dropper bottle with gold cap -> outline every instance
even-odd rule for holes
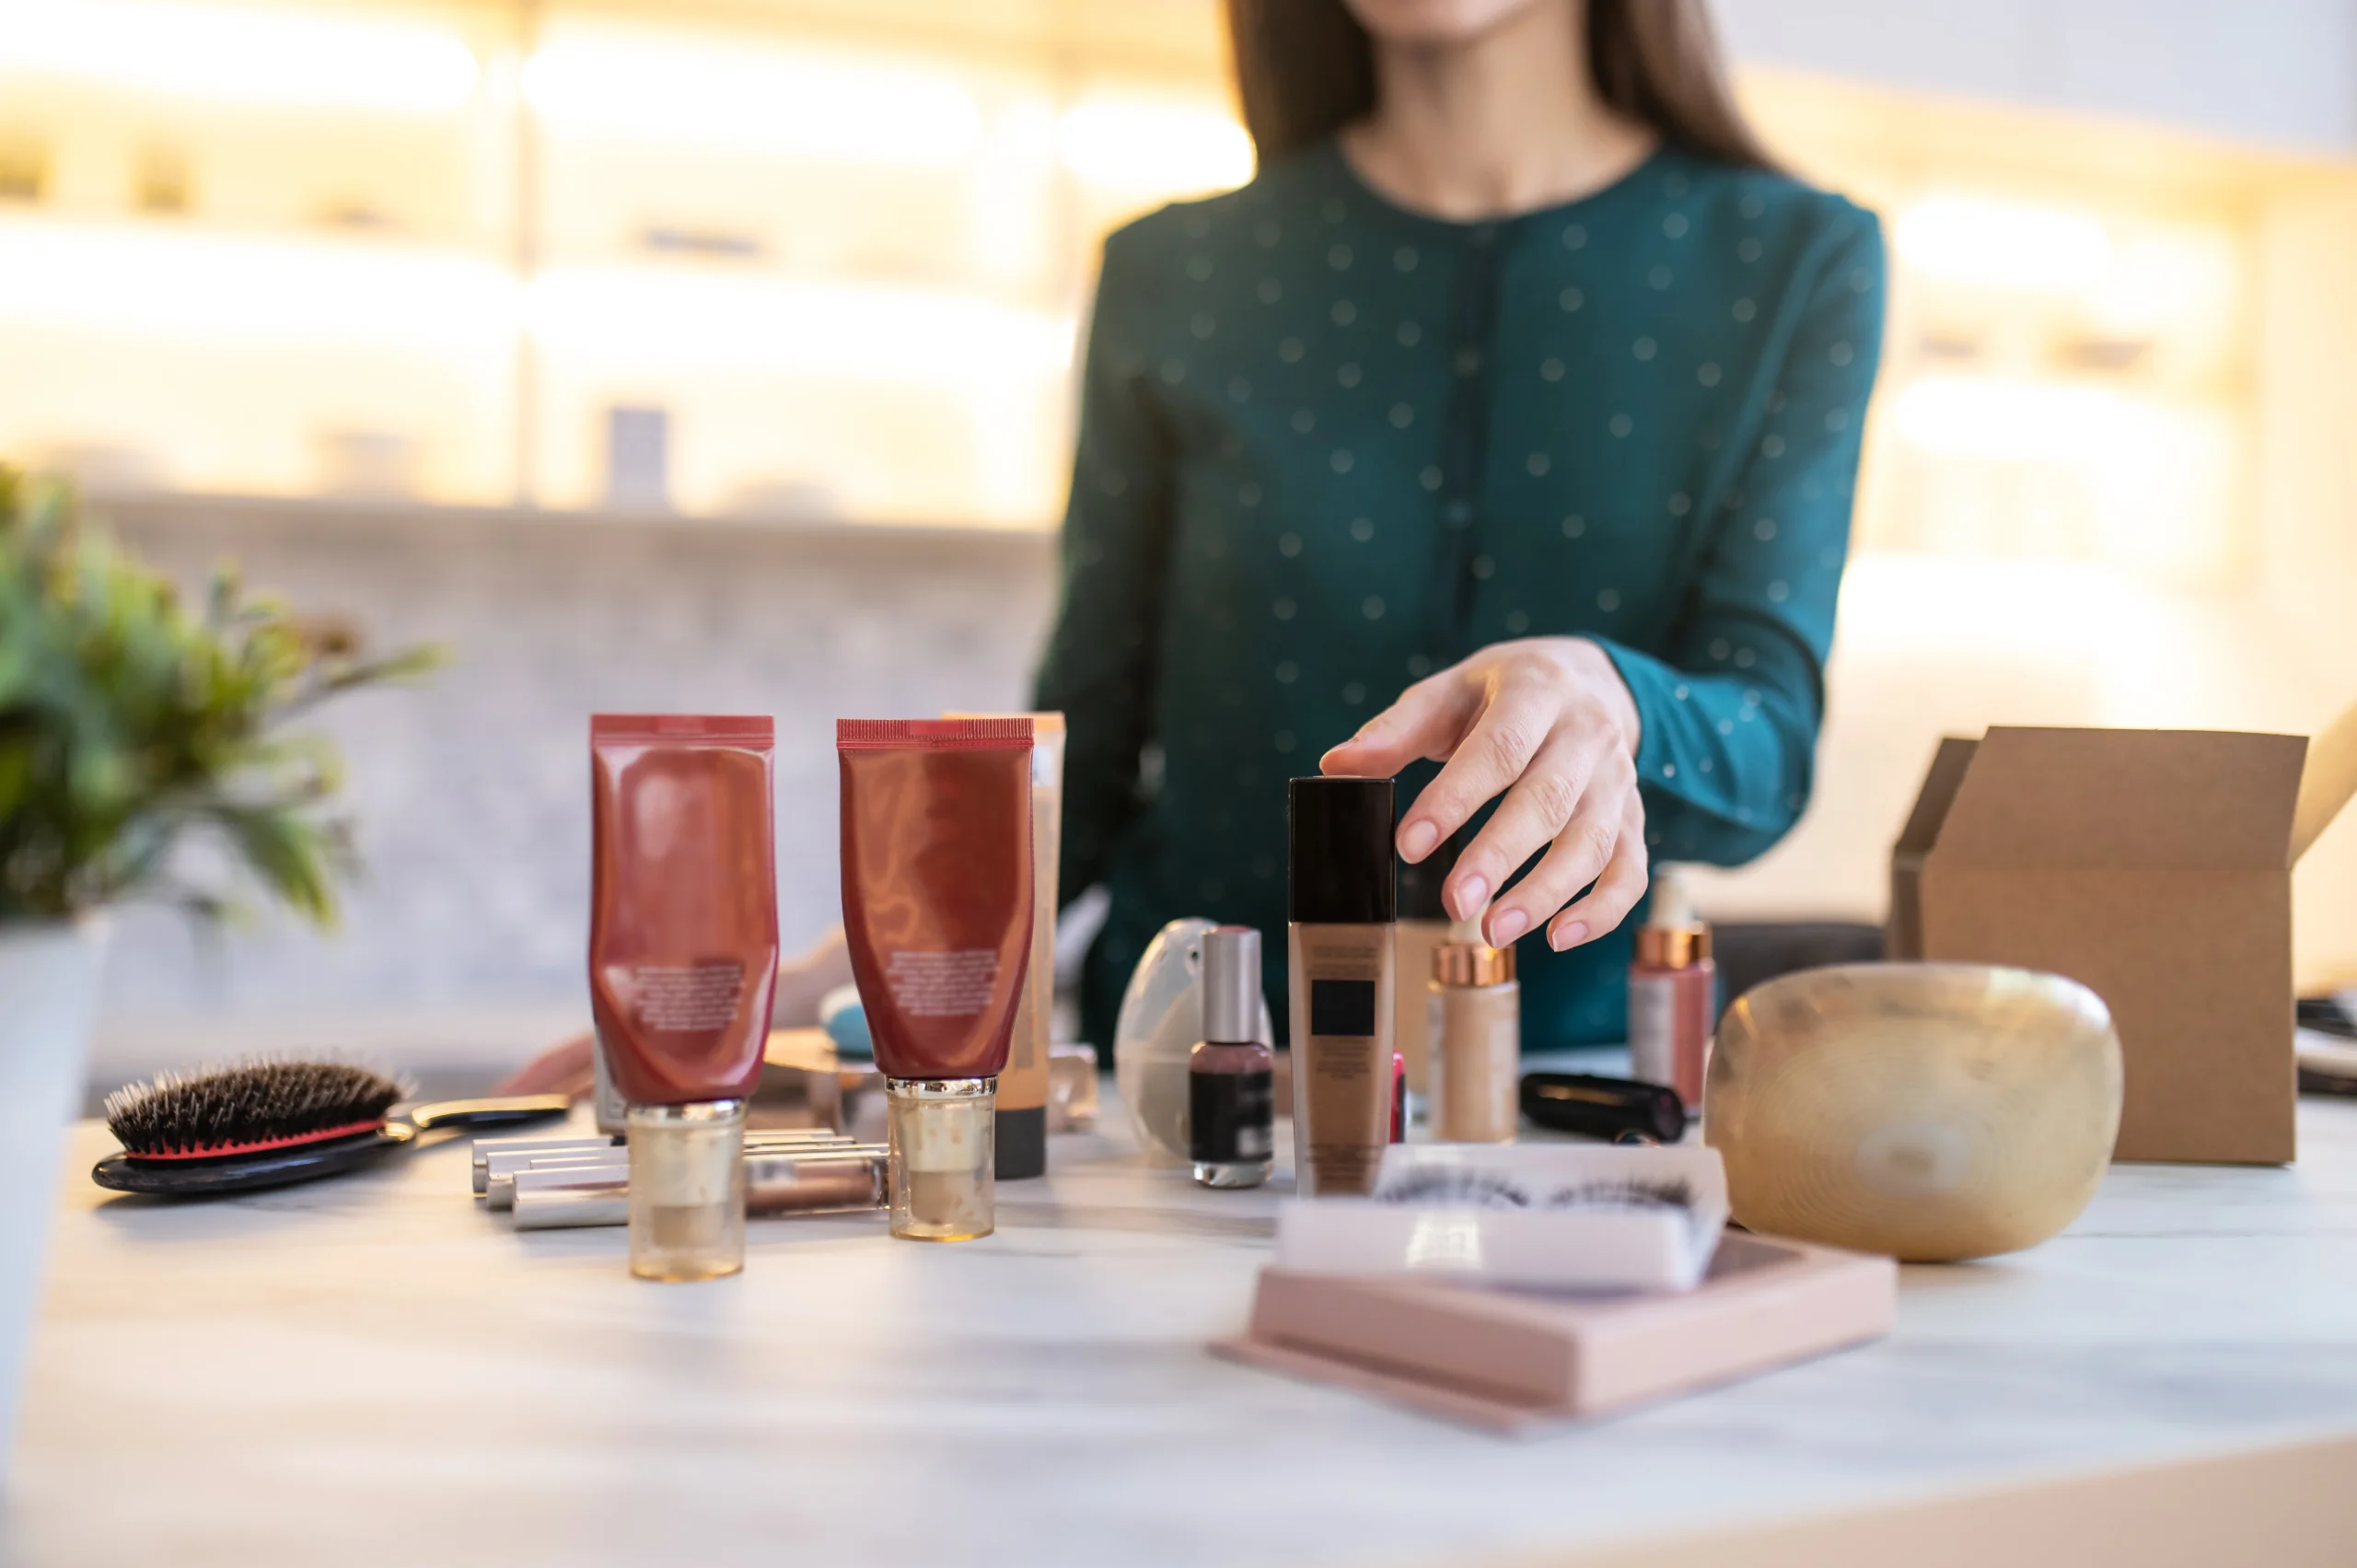
[[[1684,878],[1675,867],[1663,866],[1655,874],[1648,922],[1636,931],[1634,958],[1629,978],[1627,1029],[1634,1079],[1671,1086],[1690,1111],[1701,1105],[1709,1047],[1715,1022],[1716,972],[1709,927],[1696,914]]]

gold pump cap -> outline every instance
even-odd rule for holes
[[[1712,958],[1711,927],[1698,916],[1683,876],[1676,866],[1664,865],[1656,869],[1652,891],[1653,900],[1647,923],[1634,932],[1634,959],[1640,968],[1680,970],[1694,966]]]
[[[1647,925],[1639,927],[1635,934],[1634,958],[1641,968],[1678,970],[1691,967],[1712,958],[1711,932],[1707,926],[1676,927]]]
[[[1438,984],[1454,987],[1484,986],[1506,983],[1516,978],[1514,948],[1493,948],[1479,942],[1453,942],[1439,944],[1433,951],[1433,980]]]

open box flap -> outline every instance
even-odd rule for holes
[[[2290,854],[2295,864],[2357,793],[2357,704],[2351,704],[2333,724],[2311,741],[2296,802]]]
[[[1898,855],[1920,857],[1933,848],[1940,837],[1942,826],[1980,743],[1968,738],[1947,737],[1941,739],[1912,808],[1893,849]]]
[[[2301,738],[2235,732],[1997,727],[1990,730],[1974,753],[1937,836],[1936,862],[2007,867],[2139,868],[2221,871],[2284,869],[2307,742]]]

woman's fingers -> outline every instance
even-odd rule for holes
[[[1504,946],[1543,924],[1602,874],[1616,853],[1623,819],[1622,796],[1633,787],[1633,777],[1596,780],[1576,803],[1539,863],[1501,897],[1485,922],[1485,937],[1492,946]]]
[[[1591,729],[1559,726],[1502,799],[1482,830],[1465,847],[1444,891],[1458,918],[1471,918],[1518,868],[1576,821],[1612,738]],[[1508,936],[1492,941],[1500,946],[1540,923],[1577,890],[1583,879],[1543,908],[1523,907],[1521,899],[1509,896],[1505,907],[1490,918],[1489,929],[1501,930],[1501,921],[1519,920]],[[1618,800],[1587,810],[1589,818],[1601,811],[1606,824],[1618,818]],[[1595,857],[1598,868],[1609,848],[1608,832]],[[1517,896],[1532,885],[1527,878],[1514,890]]]
[[[1396,774],[1415,760],[1447,756],[1471,720],[1481,695],[1481,686],[1453,668],[1412,684],[1388,707],[1367,722],[1353,738],[1325,753],[1319,762],[1320,772],[1331,776],[1387,777]]]
[[[1435,778],[1421,792],[1402,821],[1399,835],[1399,853],[1408,862],[1416,863],[1462,825],[1487,801],[1506,790],[1521,777],[1552,733],[1563,704],[1554,686],[1522,675],[1512,667],[1502,667],[1490,674],[1488,700]],[[1452,904],[1476,909],[1493,888],[1471,889],[1472,878],[1461,869],[1450,877]]]
[[[1547,932],[1550,947],[1561,952],[1617,929],[1643,897],[1649,882],[1649,856],[1643,841],[1643,810],[1641,799],[1632,788],[1624,807],[1621,824],[1612,854],[1588,893],[1557,915]]]

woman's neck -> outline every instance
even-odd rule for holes
[[[1443,41],[1375,39],[1377,108],[1371,116],[1344,129],[1340,139],[1342,152],[1360,177],[1379,192],[1410,209],[1458,222],[1498,217],[1570,202],[1611,184],[1643,161],[1655,145],[1654,134],[1607,107],[1595,87],[1586,55],[1581,0],[1536,0],[1492,29],[1469,38]]]

